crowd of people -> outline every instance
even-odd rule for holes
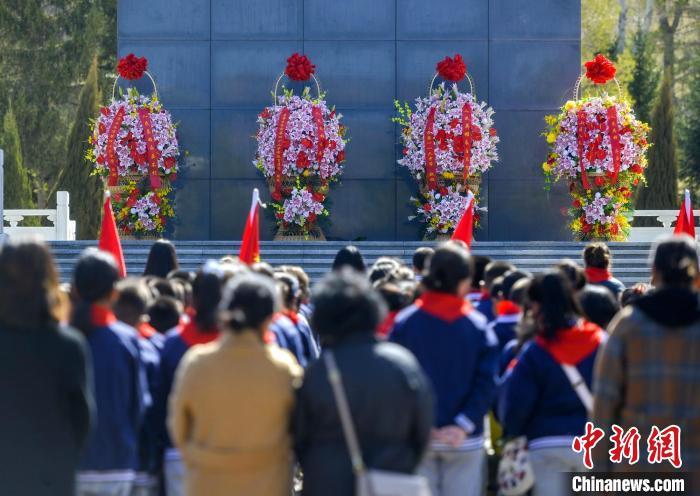
[[[653,426],[681,424],[684,471],[700,472],[700,375],[700,316],[698,248],[690,237],[678,236],[659,241],[651,255],[651,279],[628,289],[611,275],[612,257],[607,245],[593,242],[583,250],[584,267],[565,259],[545,273],[534,275],[508,262],[470,253],[465,244],[453,241],[416,250],[411,267],[386,256],[367,266],[360,251],[351,245],[337,253],[331,272],[312,289],[308,275],[298,266],[244,265],[232,256],[205,263],[195,274],[179,268],[174,246],[165,240],[153,244],[143,276],[121,279],[114,259],[107,253],[87,248],[76,262],[70,283],[61,285],[50,250],[40,242],[9,242],[0,247],[0,392],[5,402],[0,414],[0,493],[15,496],[176,496],[261,495],[349,496],[355,494],[357,461],[350,456],[326,355],[332,351],[366,468],[424,476],[434,496],[495,495],[492,465],[506,442],[525,438],[534,475],[534,496],[567,494],[565,473],[585,471],[582,455],[572,450],[573,438],[583,435],[587,420],[608,431],[615,425],[647,431]],[[597,470],[625,470],[625,464],[611,465],[605,442],[593,452]],[[633,470],[663,470],[641,459]]]

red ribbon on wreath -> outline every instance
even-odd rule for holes
[[[317,106],[312,106],[312,117],[314,121],[316,128],[317,142],[316,161],[320,164],[323,158],[324,152],[326,145],[326,140],[325,131],[322,114],[321,108]]]
[[[430,110],[426,120],[426,125],[424,135],[424,149],[425,155],[426,177],[427,185],[430,190],[433,190],[437,188],[437,182],[435,148],[435,139],[433,133],[434,122],[435,120],[436,107],[434,105]]]
[[[582,109],[577,112],[577,139],[579,163],[581,173],[582,185],[585,190],[591,189],[590,183],[586,172],[584,152],[584,139],[586,136],[585,124],[586,118],[586,112]]]
[[[281,190],[283,169],[284,149],[285,133],[290,114],[290,110],[285,106],[280,112],[280,114],[277,125],[274,149],[274,194],[280,194]]]
[[[621,166],[620,134],[618,123],[618,114],[615,106],[607,107],[607,116],[608,130],[611,147],[611,152],[614,169],[612,180],[613,184],[617,182]]]
[[[160,157],[160,153],[157,146],[158,144],[153,134],[152,123],[149,110],[141,107],[138,111],[139,119],[142,125],[144,138],[146,145],[146,151],[148,166],[150,185],[153,190],[157,189],[161,187],[161,182],[158,167],[158,161]]]
[[[108,186],[118,186],[118,158],[116,154],[115,145],[116,139],[125,115],[125,107],[120,107],[115,116],[108,133],[106,148],[107,161],[109,168]]]
[[[469,173],[471,158],[471,149],[473,140],[472,125],[472,109],[470,103],[465,103],[462,109],[462,128],[465,148],[464,153],[464,159],[463,180],[466,186]]]

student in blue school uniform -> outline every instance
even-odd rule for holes
[[[436,396],[435,419],[429,451],[419,471],[429,479],[434,496],[482,496],[485,486],[486,457],[483,434],[484,417],[491,406],[495,394],[498,352],[497,338],[487,328],[486,320],[465,298],[471,289],[472,263],[468,251],[458,243],[448,242],[438,247],[432,257],[426,274],[422,281],[425,290],[414,304],[398,314],[390,340],[407,348],[415,355],[431,382]]]

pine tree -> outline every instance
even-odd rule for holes
[[[11,101],[3,118],[0,133],[0,146],[4,151],[4,208],[34,208],[33,190],[29,174],[23,165],[20,135]]]
[[[694,72],[689,76],[688,86],[689,91],[685,98],[685,107],[681,125],[680,133],[683,155],[680,168],[682,177],[696,193],[700,187],[700,50],[695,56]]]
[[[90,176],[92,169],[85,157],[89,145],[88,140],[90,133],[89,121],[98,114],[101,97],[97,64],[97,58],[94,57],[88,75],[80,93],[79,102],[66,144],[66,164],[61,174],[60,188],[69,192],[71,199],[71,215],[76,221],[77,227],[76,238],[81,239],[96,239],[98,233],[101,216],[100,204],[103,190],[103,182],[98,176]]]
[[[662,79],[658,96],[651,115],[651,127],[650,140],[653,144],[649,152],[649,165],[646,172],[648,185],[640,190],[636,205],[637,209],[659,209],[676,208],[678,200],[678,168],[676,154],[676,142],[674,132],[674,115],[671,86],[672,76],[668,69]]]
[[[634,35],[632,51],[634,59],[634,67],[631,80],[628,86],[628,91],[633,100],[636,117],[644,122],[649,122],[654,101],[659,82],[659,74],[654,58],[654,49],[648,33],[638,29]]]

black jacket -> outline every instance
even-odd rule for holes
[[[432,395],[428,382],[417,361],[410,352],[395,344],[376,341],[370,334],[350,336],[332,348],[341,374],[366,465],[371,468],[410,473],[416,469],[426,448],[432,423]],[[293,420],[295,450],[304,474],[304,496],[350,496],[354,494],[354,480],[350,461],[339,417],[323,360],[318,360],[307,368],[303,385],[300,389]]]
[[[88,353],[84,338],[75,331],[68,329],[17,330],[0,328],[0,487],[0,494],[16,496],[74,496],[75,474],[81,451],[90,427],[92,404]]]

